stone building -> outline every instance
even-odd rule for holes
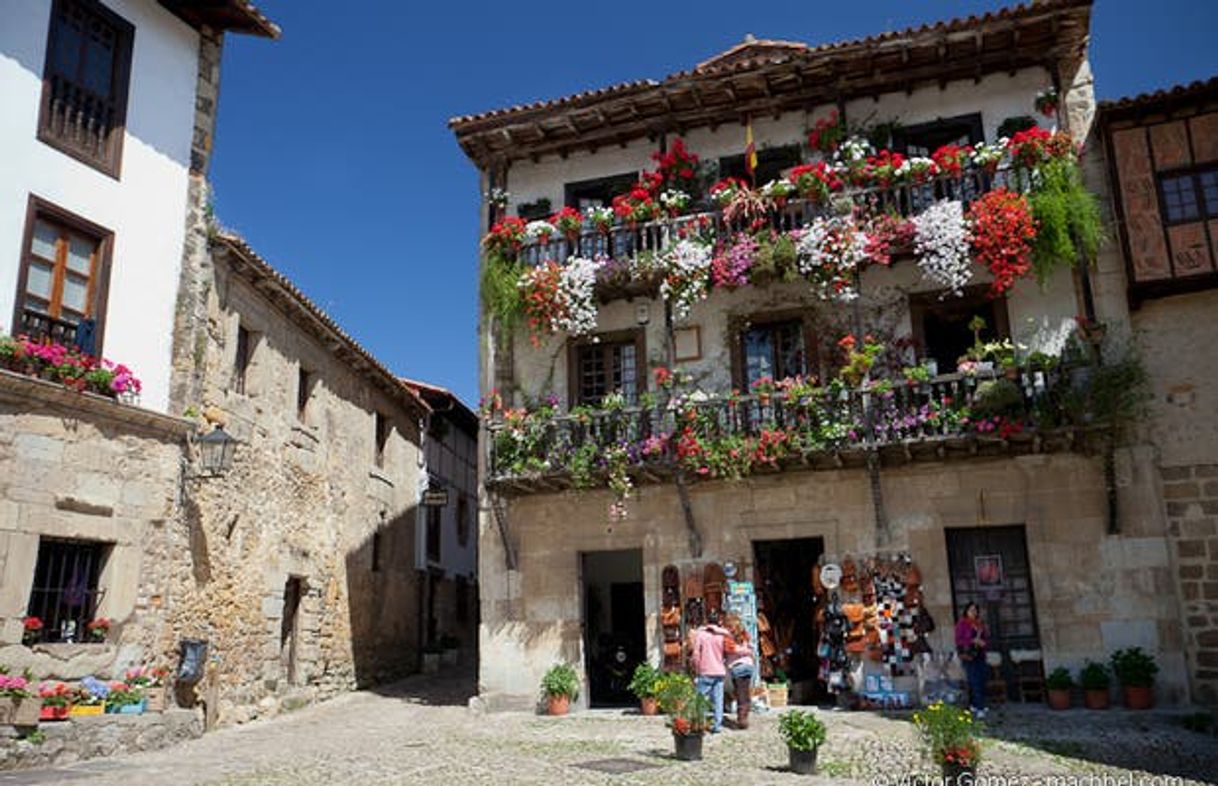
[[[1118,234],[1106,260],[1113,279],[1112,299],[1130,306],[1130,328],[1154,386],[1147,426],[1162,487],[1165,528],[1170,538],[1172,571],[1179,593],[1193,699],[1210,704],[1218,703],[1218,415],[1218,351],[1212,316],[1218,312],[1218,275],[1215,253],[1218,243],[1218,79],[1100,104],[1101,130],[1095,148],[1105,167]]]
[[[1026,279],[993,300],[984,294],[991,275],[978,270],[963,297],[952,297],[909,261],[864,269],[855,303],[844,305],[815,297],[805,282],[714,289],[682,319],[654,288],[598,278],[595,334],[531,336],[484,306],[480,323],[481,392],[512,410],[550,400],[554,417],[518,428],[496,424],[484,444],[486,493],[480,520],[481,697],[491,707],[532,706],[542,672],[558,659],[576,664],[591,702],[606,701],[604,647],[620,641],[635,660],[664,658],[665,567],[676,568],[683,584],[714,562],[767,589],[770,623],[796,632],[794,647],[813,652],[817,634],[803,601],[815,563],[907,554],[921,571],[923,602],[939,624],[930,641],[937,651],[951,651],[951,622],[968,601],[981,600],[1002,659],[993,676],[1018,696],[1016,653],[1034,653],[1039,667],[1077,666],[1123,647],[1142,646],[1160,662],[1159,700],[1177,704],[1189,696],[1179,606],[1153,451],[1137,436],[1115,448],[1086,428],[950,438],[894,430],[886,440],[850,434],[737,480],[704,480],[679,464],[640,461],[645,436],[678,439],[657,369],[679,366],[697,388],[691,418],[711,417],[719,429],[752,428],[772,414],[768,396],[750,399],[743,427],[728,391],[748,392],[772,376],[835,378],[843,361],[839,338],[873,332],[901,352],[895,367],[932,359],[946,373],[976,339],[969,324],[981,316],[991,336],[1011,338],[1026,354],[1075,352],[1077,316],[1129,325],[1123,288],[1115,295],[1106,256],[1098,270],[1059,268],[1040,286]],[[990,143],[1033,121],[1087,140],[1095,111],[1087,54],[1090,2],[1067,0],[1030,5],[851,42],[818,46],[752,39],[684,72],[455,119],[449,125],[482,176],[484,228],[512,213],[533,221],[561,208],[607,208],[677,139],[724,175],[747,176],[745,146],[754,145],[757,186],[821,155],[803,140],[836,120],[881,131],[894,150],[922,157],[944,144]],[[629,266],[671,252],[679,223],[655,230],[620,223],[604,232],[523,242],[518,259],[535,264],[551,257],[604,255]],[[631,486],[622,519],[616,493],[571,488],[613,480],[612,450],[623,450]],[[905,214],[918,214],[935,197],[877,196]],[[815,692],[816,661],[807,655],[790,676]],[[950,373],[931,380],[932,391],[962,382]],[[1046,115],[1032,109],[1045,94],[1055,97]],[[589,439],[602,451],[598,460],[578,450]],[[1036,373],[1018,377],[1033,392]]]

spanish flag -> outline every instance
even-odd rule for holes
[[[751,182],[755,180],[755,172],[758,162],[754,139],[753,128],[751,122],[751,116],[746,120],[746,140],[744,157],[745,161],[745,168]]]

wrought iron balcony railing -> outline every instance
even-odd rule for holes
[[[28,308],[22,311],[19,333],[40,341],[46,340],[68,346],[74,346],[85,354],[96,355],[95,321],[88,318],[77,322],[60,319]]]
[[[873,383],[867,388],[850,389],[839,383],[826,387],[727,397],[678,397],[650,406],[601,409],[562,415],[515,412],[490,424],[490,484],[501,489],[525,493],[581,485],[583,475],[604,477],[611,463],[623,464],[636,481],[655,480],[682,467],[692,476],[731,477],[795,465],[830,468],[860,463],[871,452],[886,460],[934,459],[994,450],[1060,450],[1078,446],[1077,437],[1092,430],[1075,375],[1056,368],[946,375],[925,382]]]
[[[884,187],[846,188],[824,200],[790,198],[769,206],[759,216],[727,218],[723,209],[695,205],[690,213],[637,224],[619,222],[603,231],[585,226],[575,239],[555,234],[547,240],[532,239],[525,242],[518,256],[526,264],[534,266],[548,260],[563,262],[571,257],[625,259],[647,252],[659,252],[694,227],[709,226],[718,238],[740,231],[769,227],[778,232],[788,232],[805,226],[817,218],[839,213],[851,206],[876,214],[891,213],[906,217],[914,216],[938,200],[959,200],[965,205],[992,190],[1001,187],[1024,192],[1031,187],[1031,174],[1025,169],[1002,168],[995,171],[971,166],[957,175],[939,175],[920,183],[900,183]]]

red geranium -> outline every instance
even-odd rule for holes
[[[971,228],[971,243],[975,259],[978,263],[989,269],[994,277],[990,290],[991,297],[997,297],[1011,288],[1018,279],[1028,275],[1032,268],[1032,243],[1036,237],[1037,227],[1028,202],[1023,195],[1004,189],[995,189],[974,202],[967,213]]]
[[[865,252],[872,263],[886,266],[890,264],[892,255],[911,251],[914,245],[916,228],[913,222],[898,215],[885,213],[878,216],[869,223],[865,230],[866,241]]]
[[[565,236],[572,239],[577,237],[582,228],[583,222],[583,217],[577,209],[569,206],[565,206],[551,217],[550,222]]]
[[[561,309],[558,296],[561,285],[562,267],[554,260],[547,260],[538,267],[526,271],[522,284],[524,313],[530,330],[530,341],[535,346],[540,346],[540,335],[550,332],[550,326],[565,314]]]
[[[964,168],[970,160],[973,150],[971,146],[960,146],[952,144],[942,146],[933,152],[931,156],[940,173],[956,177],[960,176]]]
[[[27,616],[24,620],[24,630],[30,632],[35,632],[43,630],[44,624],[43,622],[39,617],[33,616]]]
[[[794,186],[801,197],[818,202],[826,201],[831,193],[841,190],[843,183],[837,172],[830,166],[823,161],[809,164],[805,164],[794,167],[787,177]]]
[[[884,149],[874,155],[867,158],[867,165],[864,172],[872,183],[881,187],[888,187],[895,179],[898,171],[905,162],[905,157],[900,153]]]
[[[524,242],[526,221],[518,217],[507,217],[493,225],[490,231],[483,239],[482,243],[488,252],[496,252],[505,256],[514,256],[519,250]]]
[[[836,150],[846,135],[846,128],[835,108],[827,118],[816,121],[808,136],[808,143],[810,148],[826,153],[831,153]]]
[[[1031,168],[1052,160],[1066,158],[1074,155],[1076,151],[1072,138],[1068,134],[1061,132],[1050,132],[1036,125],[1012,136],[1008,143],[1008,149],[1016,167]]]
[[[654,183],[655,190],[664,187],[680,190],[692,193],[695,184],[696,170],[699,159],[697,155],[688,151],[682,138],[678,137],[673,139],[666,152],[655,151],[651,156],[658,166],[658,173],[647,173],[659,181]]]

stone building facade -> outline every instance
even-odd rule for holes
[[[1101,130],[1097,135],[1096,159],[1103,164],[1117,233],[1104,262],[1112,274],[1111,300],[1127,311],[1133,342],[1144,362],[1153,386],[1145,432],[1161,482],[1164,525],[1171,546],[1172,572],[1179,592],[1192,695],[1197,702],[1218,704],[1218,386],[1218,353],[1213,315],[1218,312],[1218,154],[1218,81],[1212,80],[1100,104]]]
[[[1158,701],[1172,705],[1190,700],[1174,549],[1165,523],[1159,467],[1145,434],[1111,451],[1081,438],[1062,446],[1031,437],[1023,447],[916,452],[828,457],[807,466],[735,481],[691,481],[686,500],[670,477],[636,474],[625,520],[613,518],[609,492],[562,490],[570,484],[499,477],[485,458],[480,547],[482,607],[480,693],[487,707],[532,706],[541,674],[557,659],[572,662],[592,695],[602,646],[588,628],[606,594],[642,591],[637,623],[643,642],[642,657],[659,663],[664,639],[659,617],[664,567],[695,573],[708,563],[734,563],[743,580],[762,579],[759,567],[777,551],[825,558],[904,552],[921,568],[925,605],[939,624],[931,639],[936,651],[952,651],[951,620],[962,610],[960,590],[972,577],[972,557],[1005,542],[1004,559],[1017,564],[1029,635],[1001,649],[1006,659],[1018,647],[1039,651],[1044,670],[1104,659],[1115,649],[1139,645],[1159,662]],[[679,135],[689,149],[728,168],[744,149],[743,115],[748,114],[760,159],[799,144],[808,130],[834,112],[860,124],[894,121],[912,134],[937,129],[950,137],[972,117],[971,143],[995,140],[1006,119],[1029,114],[1037,93],[1054,87],[1061,100],[1051,123],[1082,140],[1092,134],[1095,106],[1086,50],[1090,3],[1054,2],[1005,10],[995,18],[1021,29],[1013,39],[991,19],[960,20],[842,45],[812,49],[788,42],[749,41],[676,76],[452,120],[457,139],[481,170],[484,194],[497,187],[511,193],[505,209],[526,216],[539,200],[583,209],[581,199],[609,181],[627,183],[650,164],[650,153]],[[554,395],[561,413],[579,404],[583,346],[628,345],[638,390],[658,393],[650,370],[675,363],[711,394],[749,386],[742,372],[743,331],[779,318],[798,323],[813,374],[824,379],[833,373],[837,339],[860,324],[894,342],[928,349],[927,304],[942,300],[910,264],[864,270],[856,307],[820,302],[803,285],[779,283],[710,293],[668,336],[664,302],[644,291],[603,295],[594,339],[578,341],[561,334],[532,342],[524,329],[506,330],[484,309],[480,332],[482,395],[500,394],[511,408]],[[991,315],[1024,350],[1058,354],[1076,330],[1076,315],[1109,322],[1115,343],[1130,332],[1119,261],[1108,254],[1093,271],[1059,270],[1041,287],[1027,280],[1016,285]],[[504,215],[504,206],[485,202],[482,218],[487,228]],[[1089,179],[1099,170],[1093,154],[1085,163]],[[891,71],[875,65],[885,55],[894,58]]]

